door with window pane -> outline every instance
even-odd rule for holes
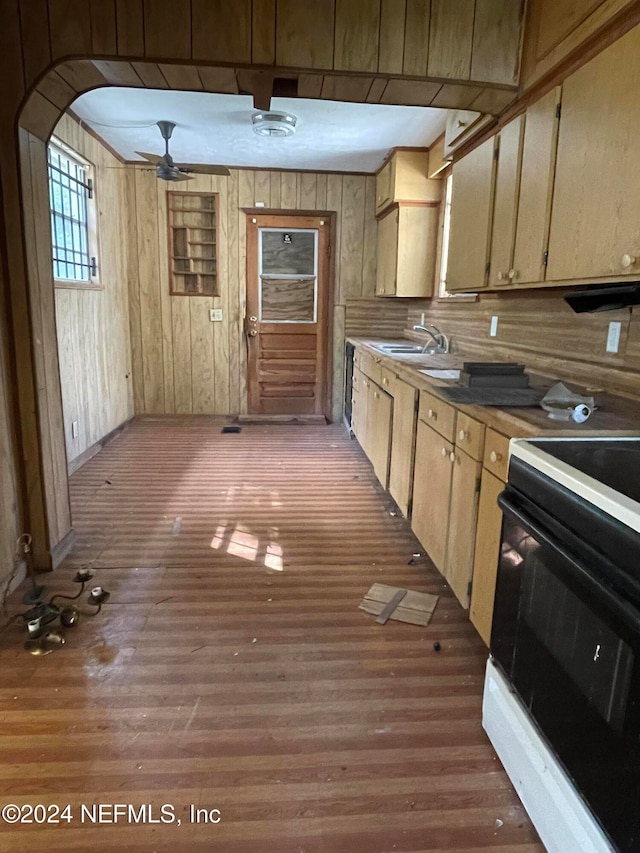
[[[248,413],[264,415],[327,415],[327,391],[326,387],[328,343],[329,239],[330,219],[321,217],[302,216],[249,215],[247,223],[247,302],[245,328],[248,350]]]

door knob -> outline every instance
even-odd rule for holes
[[[258,335],[257,330],[253,329],[252,329],[248,332],[248,334],[250,337],[254,337]]]

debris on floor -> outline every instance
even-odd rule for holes
[[[426,626],[429,622],[437,604],[439,596],[405,589],[374,582],[359,605],[359,609],[378,617],[377,622],[382,625],[389,619],[395,620],[417,625]]]

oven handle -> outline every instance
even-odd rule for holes
[[[539,526],[506,496],[506,491],[498,495],[498,504],[504,512],[516,518],[536,539],[556,552],[567,564],[573,577],[608,606],[611,612],[623,621],[625,625],[635,632],[640,632],[640,613],[636,608],[595,576],[569,552],[562,547],[544,528]],[[603,559],[601,555],[597,555],[599,559]]]

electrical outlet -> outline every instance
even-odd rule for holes
[[[73,421],[71,425],[71,428],[72,438],[75,439],[78,437],[79,430],[78,425],[78,421]]]
[[[263,208],[265,207],[265,203],[262,201],[256,201],[255,203],[255,207],[259,208]]]
[[[606,352],[611,353],[618,353],[619,347],[622,322],[618,321],[613,321],[609,323],[606,345]]]
[[[222,309],[210,309],[210,322],[218,322],[223,320],[223,313]]]
[[[491,317],[490,332],[490,336],[494,338],[497,334],[498,322],[498,317],[499,316],[495,315]]]

